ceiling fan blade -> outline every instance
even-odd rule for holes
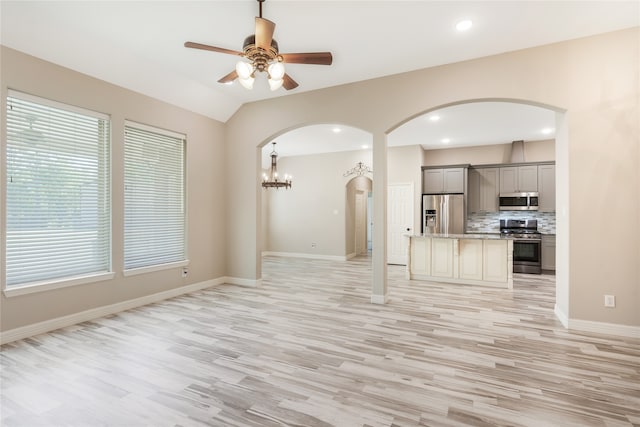
[[[297,82],[292,79],[289,75],[285,73],[283,77],[283,87],[287,90],[295,89],[295,88],[299,86]]]
[[[212,46],[188,41],[189,42],[185,42],[184,47],[191,48],[212,51],[222,53],[235,55],[240,56],[244,56],[243,52],[222,48]]]
[[[237,77],[238,79],[238,75],[236,71],[237,70],[234,70],[217,81],[219,82],[217,83],[224,83],[222,84],[233,82]]]
[[[268,51],[271,47],[271,44],[275,28],[275,23],[266,19],[260,17],[256,17],[255,20],[256,25],[255,32],[255,42],[257,47]]]
[[[311,53],[284,53],[280,55],[285,63],[313,64],[316,65],[332,65],[332,56],[331,52],[313,52]]]

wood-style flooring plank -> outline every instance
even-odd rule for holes
[[[553,314],[555,287],[554,276],[515,275],[513,291],[483,287],[405,280],[403,267],[389,266],[389,302],[385,305],[370,304],[371,272],[370,258],[362,257],[346,262],[278,257],[264,258],[262,288],[222,285],[5,345],[1,353],[1,426],[16,426],[343,426],[347,427],[474,426],[640,426],[640,340],[565,330]]]

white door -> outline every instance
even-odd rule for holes
[[[387,231],[387,263],[394,264],[406,265],[407,261],[407,240],[402,234],[413,233],[413,183],[407,184],[391,184],[388,186],[387,211],[388,222]]]

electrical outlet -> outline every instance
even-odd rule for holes
[[[316,248],[316,243],[314,242],[311,243],[311,248]]]
[[[604,298],[604,306],[607,307],[611,307],[611,308],[615,307],[615,296],[613,295],[605,295]]]
[[[187,267],[183,267],[181,274],[182,278],[186,278],[188,274],[188,269]]]

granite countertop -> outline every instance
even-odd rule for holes
[[[462,239],[474,239],[497,240],[513,240],[513,238],[503,236],[498,233],[470,233],[468,234],[420,234],[416,235],[406,234],[406,236],[411,237],[424,237],[439,238]]]

